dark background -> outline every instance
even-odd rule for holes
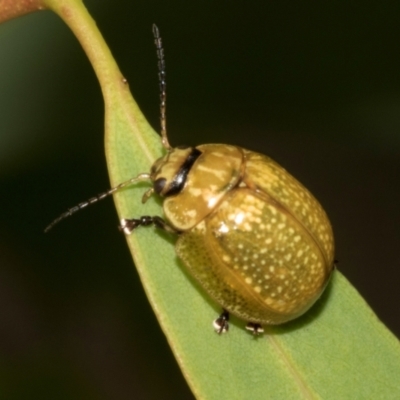
[[[157,130],[159,113],[156,59],[150,24],[158,23],[165,45],[168,76],[168,126],[170,142],[175,145],[227,142],[268,154],[306,185],[325,207],[335,230],[339,267],[383,321],[398,337],[400,333],[399,305],[400,229],[400,81],[399,77],[400,3],[396,1],[367,2],[361,1],[230,1],[175,2],[118,0],[85,1],[123,71],[142,110]],[[97,80],[80,46],[63,22],[50,12],[40,12],[1,25],[0,30],[0,390],[6,399],[188,399],[192,398],[145,297],[123,237],[117,230],[117,218],[111,199],[80,213],[44,236],[43,228],[63,210],[109,187],[103,148],[103,105]]]

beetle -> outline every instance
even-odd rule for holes
[[[158,60],[160,90],[161,138],[166,153],[154,162],[149,173],[143,173],[65,212],[47,227],[46,232],[60,221],[88,205],[98,201],[124,187],[143,181],[151,181],[152,187],[143,194],[143,204],[154,194],[163,198],[164,218],[157,216],[143,216],[139,218],[125,218],[120,221],[120,230],[128,235],[141,226],[154,226],[177,235],[175,247],[176,253],[191,274],[203,288],[223,309],[222,314],[212,323],[217,333],[228,332],[230,313],[248,322],[246,328],[256,335],[264,331],[261,325],[278,325],[294,319],[305,313],[320,296],[327,284],[334,269],[334,241],[331,225],[323,208],[308,190],[277,163],[267,156],[237,146],[224,144],[205,144],[194,147],[171,147],[168,141],[166,127],[166,89],[164,52],[158,28],[152,25]]]

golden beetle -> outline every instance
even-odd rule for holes
[[[158,29],[154,24],[153,29],[159,62],[159,75],[161,91],[161,138],[167,153],[154,163],[149,174],[142,174],[65,212],[45,230],[49,229],[56,223],[87,205],[97,201],[125,186],[149,179],[154,185],[143,195],[143,203],[154,193],[164,198],[163,207],[165,218],[145,216],[137,219],[122,219],[120,229],[128,235],[137,227],[152,225],[177,234],[176,253],[192,275],[215,301],[222,306],[223,312],[214,322],[214,327],[218,333],[227,332],[229,325],[229,312],[248,322],[247,328],[255,334],[262,332],[262,324],[272,325],[281,324],[296,318],[306,312],[317,300],[326,286],[334,268],[334,243],[332,229],[326,213],[312,194],[283,168],[267,156],[235,146],[223,144],[207,144],[194,147],[171,147],[167,140],[165,109],[166,92],[164,54]]]

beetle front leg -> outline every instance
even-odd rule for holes
[[[123,232],[127,235],[131,234],[133,230],[141,226],[148,226],[153,225],[158,228],[166,231],[172,233],[180,233],[172,227],[159,216],[143,216],[137,219],[121,219],[120,223],[119,230]]]

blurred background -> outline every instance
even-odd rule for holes
[[[276,160],[302,182],[320,200],[329,215],[335,231],[339,269],[352,282],[380,318],[398,337],[400,333],[399,305],[400,301],[400,81],[399,76],[400,2],[385,0],[378,2],[352,1],[300,2],[257,0],[242,2],[127,0],[85,1],[122,70],[141,109],[158,131],[159,122],[157,63],[150,26],[156,22],[160,28],[166,52],[168,92],[168,132],[172,145],[227,142],[265,153]],[[50,12],[40,12],[0,25],[0,390],[4,399],[193,399],[146,299],[123,237],[117,230],[118,221],[111,198],[75,216],[45,235],[42,229],[62,211],[109,187],[103,146],[103,105],[99,87],[90,65],[76,39],[60,19]]]

